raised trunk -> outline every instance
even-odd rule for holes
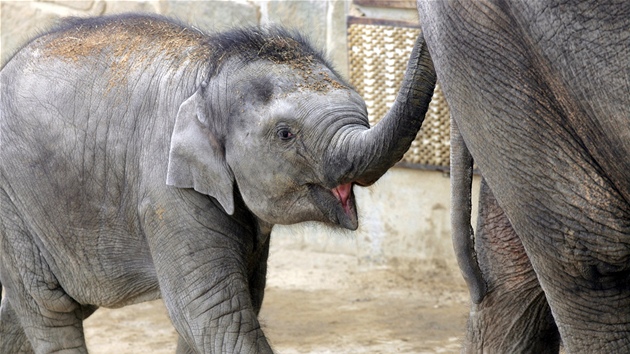
[[[402,158],[416,136],[421,126],[430,102],[436,82],[436,76],[428,49],[421,33],[418,38],[410,57],[402,84],[395,102],[393,106],[384,118],[372,128],[355,132],[349,139],[356,139],[350,144],[353,148],[339,150],[339,154],[334,157],[336,161],[346,161],[353,167],[351,172],[345,175],[342,182],[354,182],[364,186],[372,184],[377,180],[391,167]]]

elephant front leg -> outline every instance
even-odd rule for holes
[[[193,260],[184,261],[178,265],[175,260],[169,261],[170,265],[156,265],[160,282],[161,292],[171,319],[184,342],[201,353],[263,353],[271,351],[258,322],[255,309],[252,303],[244,270],[234,255],[221,249],[210,249],[209,258],[198,264]],[[183,351],[184,347],[181,342],[179,346]]]
[[[257,319],[257,310],[250,294],[248,272],[248,259],[253,249],[251,239],[247,233],[231,234],[225,230],[192,229],[189,224],[174,232],[161,235],[150,241],[161,292],[171,320],[180,336],[178,352],[188,353],[191,349],[199,353],[268,353],[272,352]]]
[[[481,303],[472,305],[464,351],[474,353],[480,352],[497,353],[558,353],[559,349],[560,337],[545,296],[523,246],[506,216],[498,205],[486,183],[483,179],[481,184],[478,221],[475,244],[479,264],[486,282],[488,291]]]

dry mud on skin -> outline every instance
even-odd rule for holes
[[[431,269],[418,269],[406,272],[383,268],[367,269],[357,266],[356,257],[292,250],[275,250],[272,246],[265,299],[259,318],[270,343],[276,352],[282,354],[311,353],[459,353],[468,310],[468,297],[462,281],[457,277],[451,277]],[[100,309],[84,323],[90,353],[175,353],[177,336],[168,319],[162,301],[155,301],[117,309]]]

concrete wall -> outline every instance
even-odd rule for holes
[[[341,231],[313,223],[291,226],[278,226],[274,229],[273,246],[307,249],[356,255],[358,260],[367,266],[382,265],[406,267],[410,264],[427,264],[457,274],[457,270],[450,241],[449,178],[440,172],[394,168],[375,185],[369,188],[355,188],[360,216],[360,229],[356,232]],[[146,11],[177,17],[203,30],[221,30],[235,25],[277,22],[299,29],[311,37],[327,54],[341,73],[347,76],[346,15],[417,21],[415,10],[370,8],[356,6],[348,1],[332,0],[276,1],[253,0],[211,1],[186,1],[164,0],[130,1],[91,0],[73,1],[56,0],[36,1],[2,1],[0,3],[0,59],[2,63],[30,37],[52,25],[62,16],[85,16],[110,14],[128,11]]]

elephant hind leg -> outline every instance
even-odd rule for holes
[[[0,353],[10,353],[21,354],[34,353],[33,347],[23,328],[19,317],[13,308],[12,304],[6,296],[0,306],[0,339]],[[93,313],[96,307],[82,307],[78,317],[84,319]],[[47,340],[54,338],[55,334],[46,332]],[[82,329],[80,335],[82,338]],[[74,349],[72,348],[64,348],[65,349]],[[47,351],[49,349],[43,349]],[[63,331],[67,333],[68,331]]]
[[[83,319],[95,311],[96,307],[80,305],[62,288],[47,263],[42,251],[37,246],[34,235],[22,219],[8,197],[0,191],[0,200],[3,216],[0,221],[0,270],[5,293],[2,302],[2,346],[8,346],[10,341],[12,346],[24,348],[25,352],[47,353],[60,352],[87,353],[83,330]],[[3,349],[0,353],[13,353],[22,349],[8,350]],[[32,351],[24,340],[24,337],[28,338]]]
[[[7,298],[4,298],[0,306],[0,339],[0,353],[18,353],[20,354],[33,353],[33,350],[21,325],[17,316]]]
[[[84,314],[84,308],[78,305],[75,310],[68,312],[55,312],[38,306],[33,298],[29,296],[10,297],[7,293],[8,301],[5,312],[4,300],[2,307],[2,315],[0,328],[2,329],[2,353],[25,352],[47,353],[58,352],[87,353],[83,330],[83,319],[93,310],[89,309]],[[10,338],[8,341],[13,349],[5,350],[5,338]]]
[[[479,200],[479,213],[475,244],[479,264],[488,287],[488,292],[479,304],[472,304],[464,352],[515,353],[559,353],[560,335],[545,296],[523,245],[508,219],[494,197],[485,180],[482,179]]]

